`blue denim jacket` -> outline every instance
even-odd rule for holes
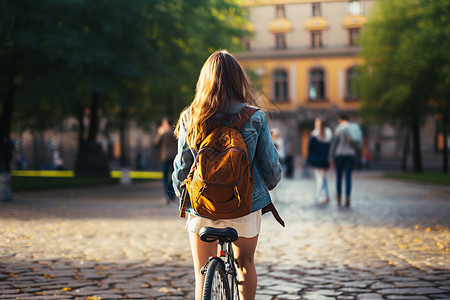
[[[260,109],[251,117],[241,130],[241,133],[246,142],[250,163],[254,162],[254,170],[255,184],[252,197],[252,204],[251,213],[263,208],[271,202],[269,191],[277,185],[281,178],[282,169],[280,164],[277,150],[274,146],[267,120],[265,115]],[[181,197],[181,191],[180,186],[187,177],[195,157],[196,153],[193,149],[189,148],[186,141],[186,128],[182,121],[179,131],[178,146],[178,152],[174,162],[174,171],[172,175],[173,186],[178,197]],[[245,104],[240,102],[234,101],[229,113],[231,119],[234,119]],[[191,214],[195,214],[188,200],[186,211]]]

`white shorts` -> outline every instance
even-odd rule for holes
[[[187,222],[185,227],[186,231],[198,234],[201,228],[206,226],[218,228],[223,228],[230,227],[234,228],[238,232],[238,236],[241,237],[249,238],[257,236],[260,232],[261,226],[261,220],[262,212],[263,211],[259,210],[246,216],[238,218],[232,219],[216,220],[205,218],[199,216],[188,214]]]

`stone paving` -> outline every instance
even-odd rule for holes
[[[374,172],[363,173],[357,172],[354,176],[354,190],[351,208],[338,208],[332,200],[327,206],[314,201],[314,181],[308,178],[284,179],[272,194],[286,223],[286,228],[280,227],[272,217],[264,216],[256,257],[258,277],[258,289],[256,299],[361,300],[391,299],[395,300],[450,299],[450,187],[418,184],[389,180]],[[177,217],[177,206],[163,203],[160,181],[122,186],[97,187],[15,194],[15,202],[0,204],[0,299],[192,299],[194,282],[189,244],[183,220]],[[334,177],[329,175],[331,190],[334,194]]]

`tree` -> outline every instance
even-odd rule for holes
[[[430,63],[430,67],[435,75],[435,84],[432,96],[432,104],[435,109],[435,113],[439,114],[441,118],[441,124],[444,138],[443,157],[443,171],[448,173],[448,157],[449,147],[447,137],[450,133],[448,130],[450,127],[450,103],[449,105],[450,92],[450,0],[430,1],[421,0],[420,4],[422,8],[423,17],[420,23],[420,27],[423,33],[419,46],[425,47],[428,46],[427,50],[431,51],[432,55],[432,59]]]
[[[440,56],[442,45],[436,39],[436,34],[428,35],[432,29],[424,30],[424,23],[427,23],[428,17],[426,10],[436,2],[417,0],[405,1],[385,0],[377,2],[366,28],[361,36],[362,55],[365,60],[365,64],[362,68],[361,84],[362,104],[362,113],[366,119],[383,123],[388,121],[410,130],[413,142],[413,159],[414,171],[422,171],[422,166],[420,144],[420,129],[425,120],[433,111],[432,99],[438,85],[439,72],[436,72],[436,58]],[[448,18],[448,11],[443,11],[438,15]]]
[[[134,81],[122,81],[120,93],[116,94],[115,106],[111,107],[108,116],[109,128],[119,129],[123,141],[126,128],[131,120],[144,127],[156,118],[167,117],[176,118],[181,110],[188,104],[192,96],[199,70],[204,61],[209,54],[219,48],[239,49],[239,38],[250,33],[244,29],[247,20],[242,9],[233,1],[193,1],[180,0],[176,1],[160,1],[153,9],[151,14],[153,28],[157,28],[157,49],[152,54],[160,64],[151,72],[147,72],[138,84]],[[117,111],[121,111],[120,118],[115,118]],[[122,164],[127,161],[126,157],[121,157]],[[126,152],[121,150],[122,155]]]
[[[247,35],[244,12],[234,0],[221,1],[213,0],[198,1],[194,0],[150,0],[142,1],[108,0],[89,1],[75,0],[50,0],[42,2],[27,0],[6,0],[0,2],[0,60],[3,71],[0,76],[1,115],[0,120],[0,171],[9,172],[11,126],[15,125],[23,129],[32,128],[38,130],[54,126],[69,116],[75,116],[79,124],[79,162],[78,174],[91,175],[92,163],[102,160],[90,157],[93,151],[98,148],[97,141],[100,132],[99,119],[106,119],[109,123],[125,130],[131,118],[142,125],[164,115],[175,116],[190,100],[200,66],[209,54],[218,48],[237,47],[240,37]]]
[[[13,146],[11,139],[11,131],[14,109],[18,106],[16,101],[24,87],[30,82],[39,79],[41,74],[41,70],[45,70],[46,65],[44,60],[35,59],[38,57],[43,57],[42,46],[45,46],[45,39],[40,39],[37,37],[49,37],[49,23],[45,23],[46,14],[38,13],[47,5],[33,1],[17,0],[19,1],[0,1],[0,64],[2,67],[2,71],[0,75],[0,95],[1,99],[0,132],[0,200],[12,198],[9,185],[9,175]],[[36,31],[40,31],[40,35],[35,35]]]

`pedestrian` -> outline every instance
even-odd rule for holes
[[[337,203],[339,207],[341,205],[342,185],[343,174],[345,173],[345,206],[349,208],[352,186],[352,173],[355,162],[355,158],[359,152],[362,140],[362,135],[358,124],[349,122],[348,116],[343,114],[338,117],[338,124],[335,129],[334,138],[330,150],[330,159],[334,164],[336,175],[336,183]],[[357,131],[358,138],[354,138],[353,132]],[[355,146],[356,143],[360,146]]]
[[[251,213],[240,218],[221,220],[215,220],[201,217],[195,214],[188,200],[186,211],[188,212],[186,226],[189,236],[195,271],[195,299],[201,299],[204,279],[201,270],[210,256],[217,256],[217,243],[206,243],[200,240],[198,233],[202,227],[209,226],[222,228],[231,227],[236,229],[239,237],[237,241],[233,243],[233,249],[238,261],[238,275],[240,280],[239,291],[241,300],[254,299],[256,293],[257,279],[254,261],[254,255],[258,240],[261,223],[262,209],[271,204],[269,191],[275,187],[281,178],[282,169],[279,160],[278,154],[271,137],[267,119],[263,111],[259,110],[253,114],[240,131],[244,138],[248,151],[248,156],[253,169],[255,183],[251,200]],[[181,113],[176,129],[176,134],[178,138],[178,153],[175,159],[173,176],[174,186],[177,195],[181,197],[181,185],[187,177],[194,160],[198,146],[212,129],[222,124],[226,124],[237,117],[239,111],[247,105],[256,106],[256,101],[248,78],[239,64],[231,54],[224,50],[214,52],[206,61],[201,70],[197,84],[195,97],[190,106]]]
[[[172,183],[171,175],[173,170],[173,162],[177,152],[177,142],[176,138],[174,134],[174,129],[173,122],[168,118],[164,118],[158,128],[157,135],[155,142],[159,148],[160,152],[160,160],[162,165],[163,181],[165,197],[167,203],[173,202],[176,198]]]
[[[288,149],[286,153],[286,158],[284,164],[286,178],[293,178],[294,176],[294,155],[292,150]]]
[[[308,153],[307,162],[313,169],[316,182],[316,200],[322,203],[327,204],[329,201],[329,194],[327,180],[327,173],[330,165],[329,160],[329,151],[332,139],[332,134],[331,129],[327,127],[322,119],[316,117],[315,123],[315,127],[311,134],[308,146]]]
[[[60,152],[56,148],[53,150],[52,157],[52,161],[53,169],[58,170],[63,170],[65,169],[64,165],[64,161],[61,156]]]
[[[280,136],[279,129],[277,128],[273,128],[271,131],[271,135],[275,146],[277,150],[279,155],[279,159],[282,166],[284,165],[285,161],[286,154],[285,145],[284,139]]]

